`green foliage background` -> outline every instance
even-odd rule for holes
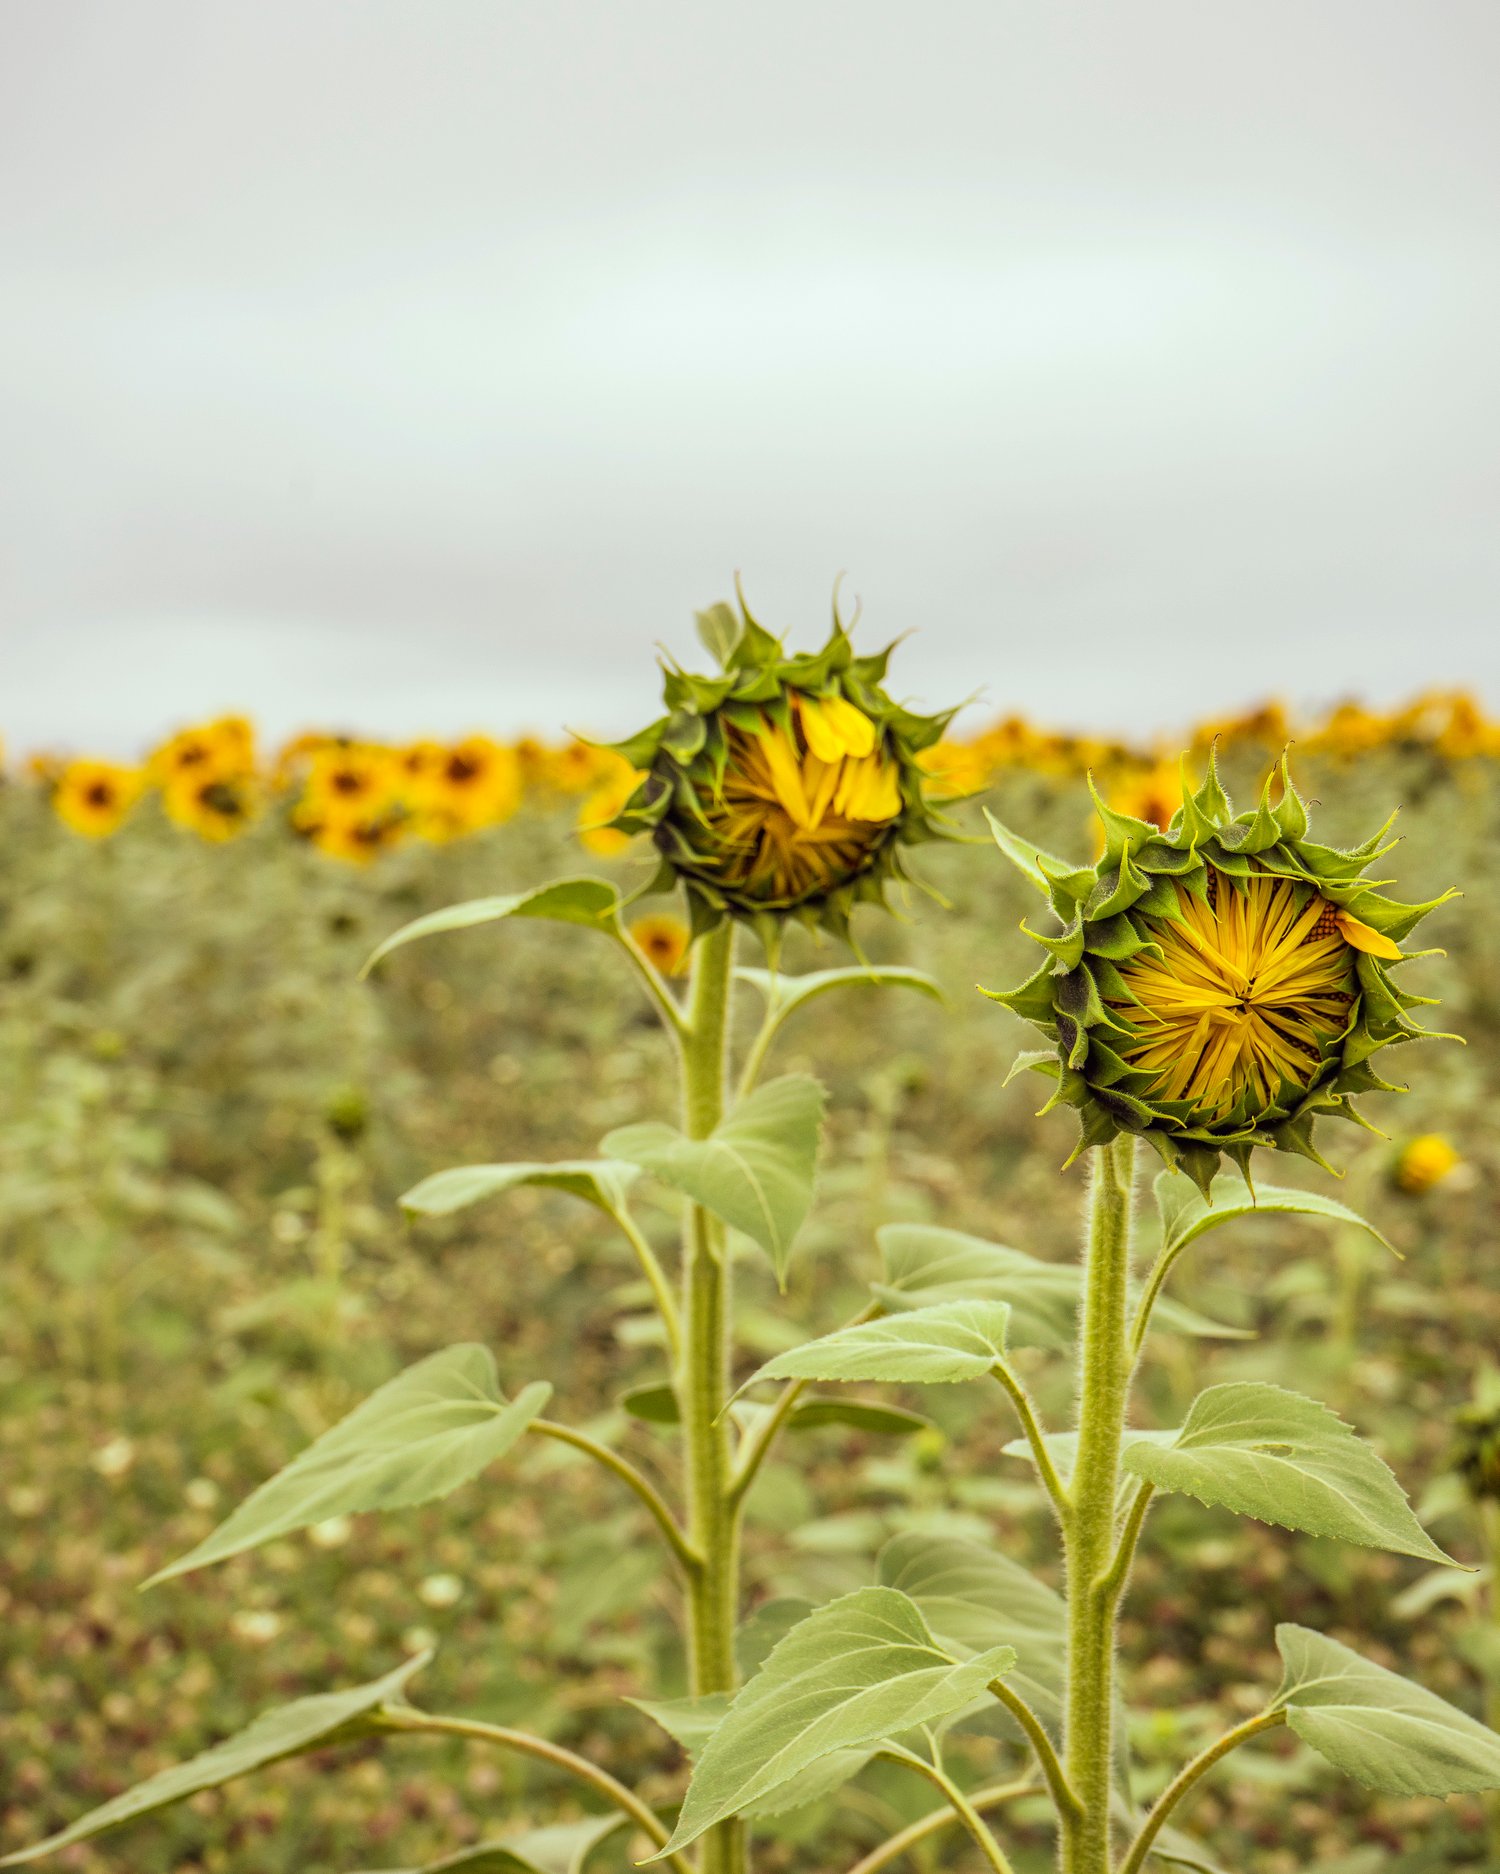
[[[564,1450],[529,1446],[448,1503],[316,1532],[139,1596],[137,1583],[198,1541],[256,1484],[399,1367],[462,1338],[490,1344],[507,1391],[550,1378],[562,1416],[650,1460],[654,1435],[616,1404],[663,1369],[635,1268],[603,1219],[564,1197],[527,1189],[450,1220],[405,1227],[396,1195],[447,1164],[587,1155],[610,1128],[668,1113],[666,1045],[617,956],[581,932],[516,925],[457,934],[403,951],[361,986],[358,964],[400,922],[443,904],[584,869],[562,823],[531,814],[459,846],[408,849],[351,874],[264,825],[232,847],[208,848],[143,814],[107,846],[72,839],[29,789],[0,792],[0,1731],[0,1849],[18,1846],[280,1700],[373,1676],[436,1639],[422,1701],[544,1730],[668,1801],[681,1787],[681,1756],[624,1697],[675,1694],[663,1567],[628,1497]],[[1429,927],[1450,954],[1421,968],[1469,1048],[1403,1052],[1409,1099],[1368,1102],[1393,1143],[1352,1131],[1334,1142],[1355,1202],[1408,1258],[1286,1219],[1251,1220],[1187,1253],[1173,1296],[1263,1335],[1239,1344],[1157,1340],[1146,1392],[1160,1423],[1176,1422],[1202,1385],[1247,1377],[1289,1383],[1334,1402],[1415,1487],[1440,1542],[1477,1560],[1476,1535],[1442,1480],[1451,1416],[1499,1342],[1493,1102],[1500,1058],[1500,767],[1396,752],[1299,768],[1326,838],[1362,837],[1372,813],[1403,802],[1406,842],[1383,868],[1414,899],[1457,883],[1467,898]],[[1031,968],[1025,889],[992,851],[935,848],[917,862],[953,908],[913,897],[908,922],[866,921],[869,955],[932,970],[951,1003],[873,990],[820,1000],[787,1036],[774,1069],[816,1072],[832,1093],[827,1169],[783,1299],[762,1257],[740,1267],[752,1364],[846,1317],[877,1270],[873,1228],[888,1219],[939,1221],[1046,1255],[1071,1255],[1081,1172],[1060,1173],[1069,1128],[1034,1118],[1039,1082],[1002,1083],[1024,1030],[972,990]],[[1424,1564],[1283,1534],[1175,1498],[1160,1506],[1123,1629],[1137,1703],[1155,1710],[1135,1742],[1161,1774],[1278,1683],[1277,1619],[1333,1631],[1475,1711],[1484,1663],[1471,1611],[1449,1599],[1415,1620],[1402,1600]],[[302,1873],[411,1865],[484,1835],[577,1812],[572,1792],[497,1754],[400,1740],[290,1764],[73,1854],[71,1868]],[[827,1597],[870,1582],[880,1541],[914,1525],[992,1540],[1024,1560],[1051,1550],[1042,1501],[989,1394],[937,1387],[906,1396],[936,1427],[904,1442],[827,1427],[797,1436],[751,1500],[749,1570],[755,1593]],[[1381,1801],[1295,1754],[1245,1753],[1197,1805],[1192,1822],[1235,1868],[1405,1874],[1484,1866],[1479,1804]],[[998,813],[1061,853],[1092,857],[1080,787],[1012,774],[989,796]],[[1425,1130],[1451,1136],[1474,1173],[1413,1200],[1388,1184],[1394,1145]],[[930,1800],[895,1777],[867,1779],[843,1818],[848,1856]],[[827,1814],[786,1817],[764,1865],[811,1872],[827,1859]],[[1063,1411],[1069,1375],[1054,1358],[1031,1375],[1044,1407]],[[844,959],[796,934],[784,963],[795,970]],[[590,1868],[624,1868],[624,1836],[600,1849]],[[1277,1181],[1318,1184],[1314,1168],[1287,1159]],[[927,1866],[966,1866],[951,1837]],[[1047,1865],[1040,1828],[1018,1866]],[[661,1243],[671,1218],[641,1206]]]

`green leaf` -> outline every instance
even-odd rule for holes
[[[365,977],[377,964],[396,949],[424,937],[512,917],[546,919],[608,932],[618,932],[619,894],[614,884],[587,876],[562,879],[520,893],[474,900],[441,909],[412,921],[381,943],[367,960],[360,974]]]
[[[487,1843],[474,1845],[415,1869],[397,1870],[392,1874],[582,1874],[584,1864],[596,1845],[623,1826],[626,1818],[619,1814],[609,1814],[542,1828]]]
[[[877,1564],[880,1583],[904,1592],[916,1604],[938,1642],[974,1652],[1006,1641],[1014,1647],[1018,1659],[1007,1680],[1030,1704],[1045,1725],[1054,1730],[1060,1725],[1065,1661],[1066,1606],[1058,1594],[1004,1554],[961,1539],[912,1531],[896,1535],[882,1550]]]
[[[730,1701],[730,1694],[719,1692],[694,1697],[687,1696],[669,1700],[650,1700],[629,1696],[625,1701],[646,1715],[691,1757],[696,1755],[723,1719]]]
[[[1094,882],[1095,874],[1091,869],[1073,867],[1071,863],[1046,852],[1008,828],[986,807],[984,812],[996,844],[1000,850],[1045,899],[1052,903],[1054,883],[1061,884],[1073,898],[1082,898]]]
[[[811,1394],[800,1399],[789,1414],[787,1429],[791,1431],[820,1429],[829,1426],[843,1427],[878,1436],[908,1436],[931,1427],[931,1421],[923,1415],[903,1408],[867,1401]]]
[[[1074,1343],[1083,1275],[1078,1263],[1051,1263],[1009,1247],[938,1226],[895,1224],[881,1227],[876,1233],[885,1268],[885,1281],[871,1286],[874,1294],[887,1308],[902,1309],[962,1299],[989,1299],[1010,1304],[1009,1344],[1067,1351]],[[1245,1335],[1174,1303],[1159,1301],[1154,1324],[1193,1336],[1232,1339]]]
[[[815,1610],[812,1602],[794,1596],[776,1596],[762,1603],[736,1629],[734,1641],[735,1658],[742,1677],[748,1678],[758,1671],[776,1644]]]
[[[192,1552],[151,1577],[147,1587],[221,1560],[333,1516],[423,1503],[448,1495],[510,1449],[544,1408],[553,1390],[546,1382],[533,1382],[509,1403],[499,1391],[493,1355],[481,1345],[467,1342],[434,1354],[392,1379],[258,1489]]]
[[[817,996],[846,987],[906,987],[940,1002],[947,1000],[942,987],[933,977],[915,968],[871,964],[858,967],[846,967],[793,976],[752,968],[738,968],[735,976],[755,986],[765,998],[769,1014],[779,1022]]]
[[[744,625],[729,603],[719,602],[694,614],[698,635],[705,648],[722,669],[728,669],[731,658],[743,635]]]
[[[1001,1645],[960,1664],[935,1644],[917,1607],[904,1595],[886,1587],[867,1587],[845,1596],[811,1614],[780,1641],[759,1673],[743,1687],[702,1751],[667,1853],[683,1848],[715,1823],[772,1794],[836,1751],[871,1751],[887,1739],[950,1715],[974,1700],[992,1680],[1014,1665],[1014,1650]]]
[[[624,1209],[628,1188],[638,1174],[635,1166],[603,1161],[559,1161],[548,1163],[481,1164],[453,1168],[429,1175],[400,1198],[400,1208],[409,1216],[442,1216],[517,1187],[528,1186],[557,1189],[578,1197],[615,1217]]]
[[[1003,1302],[949,1302],[851,1326],[772,1357],[739,1390],[768,1379],[865,1380],[898,1383],[949,1383],[984,1377],[1003,1359],[1009,1309]]]
[[[783,1285],[793,1240],[810,1209],[825,1096],[820,1084],[804,1075],[775,1079],[746,1096],[706,1140],[692,1140],[664,1123],[637,1124],[612,1131],[601,1144],[605,1156],[633,1164],[664,1181],[747,1235],[768,1253]]]
[[[1449,1560],[1420,1527],[1396,1478],[1380,1458],[1326,1405],[1268,1383],[1238,1382],[1210,1387],[1195,1400],[1185,1423],[1170,1445],[1134,1442],[1123,1456],[1123,1469],[1158,1486],[1286,1528],[1435,1561]]]
[[[1367,1660],[1336,1641],[1297,1625],[1279,1625],[1276,1638],[1286,1670],[1277,1699],[1295,1733],[1332,1765],[1362,1783],[1391,1796],[1441,1796],[1500,1789],[1500,1736],[1432,1693]]]
[[[1213,1204],[1207,1202],[1191,1179],[1179,1171],[1164,1171],[1155,1178],[1153,1188],[1162,1224],[1164,1253],[1180,1250],[1200,1236],[1242,1217],[1270,1214],[1306,1215],[1354,1227],[1369,1234],[1389,1250],[1392,1246],[1376,1228],[1346,1206],[1316,1193],[1271,1186],[1258,1186],[1253,1196],[1246,1188],[1221,1179],[1213,1188]],[[1229,1195],[1230,1190],[1243,1190],[1243,1195]]]
[[[432,1655],[429,1650],[377,1680],[340,1692],[308,1696],[261,1714],[243,1731],[183,1763],[166,1770],[92,1810],[65,1829],[36,1844],[0,1858],[0,1867],[32,1861],[273,1763],[315,1749],[364,1737],[379,1727],[374,1719],[382,1707],[395,1703],[409,1679],[427,1664]]]
[[[619,1403],[622,1409],[639,1421],[659,1425],[674,1425],[681,1422],[680,1404],[673,1386],[670,1382],[654,1382],[635,1387],[620,1396]]]

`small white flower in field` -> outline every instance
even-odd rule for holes
[[[432,1609],[445,1609],[454,1606],[460,1599],[464,1591],[464,1584],[458,1576],[450,1573],[435,1573],[425,1578],[417,1588],[418,1597]]]
[[[353,1526],[351,1518],[345,1515],[335,1515],[312,1525],[308,1532],[310,1541],[319,1549],[333,1549],[341,1546],[349,1540]]]
[[[437,1636],[428,1628],[421,1626],[412,1626],[401,1637],[401,1644],[406,1653],[414,1655],[425,1651],[437,1645]]]
[[[97,1474],[106,1479],[115,1479],[127,1474],[135,1462],[136,1452],[133,1442],[122,1434],[110,1440],[94,1453],[90,1461]]]
[[[212,1510],[219,1500],[220,1492],[218,1485],[211,1479],[199,1476],[190,1480],[184,1488],[184,1497],[188,1504],[195,1509],[205,1511]]]
[[[281,1616],[271,1609],[240,1609],[230,1617],[229,1625],[236,1638],[252,1644],[266,1644],[278,1636],[282,1626]]]

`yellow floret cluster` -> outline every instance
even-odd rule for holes
[[[394,744],[325,732],[300,735],[267,758],[248,720],[225,716],[177,731],[135,764],[88,757],[33,756],[24,772],[47,789],[56,814],[74,833],[105,839],[153,798],[170,822],[210,843],[226,841],[271,818],[334,859],[363,864],[411,839],[445,843],[508,820],[523,804],[574,799],[579,839],[597,857],[627,851],[632,839],[609,825],[633,793],[640,776],[619,755],[576,739],[560,745],[529,736],[503,741],[478,733],[455,740]],[[975,794],[1008,770],[1072,780],[1091,773],[1113,807],[1164,826],[1181,803],[1180,767],[1155,748],[1053,731],[1010,715],[965,738],[945,738],[921,756],[934,800]],[[1468,692],[1434,691],[1388,713],[1345,702],[1312,722],[1297,722],[1277,703],[1196,726],[1189,746],[1199,758],[1213,745],[1277,752],[1295,739],[1299,754],[1352,759],[1375,749],[1406,748],[1449,762],[1500,755],[1500,727]],[[849,821],[852,834],[891,810],[892,773],[859,742],[859,714],[836,698],[802,702],[799,723],[811,760],[838,791],[825,801],[800,768],[795,772],[773,736],[757,752],[766,767],[764,792],[782,806],[802,838],[833,836],[823,821]]]

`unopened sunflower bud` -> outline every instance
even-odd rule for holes
[[[711,677],[668,669],[663,693],[669,714],[616,750],[644,776],[610,825],[622,833],[649,833],[664,862],[659,884],[684,886],[695,936],[729,916],[748,921],[773,945],[780,922],[790,916],[846,936],[850,912],[860,902],[882,903],[886,882],[902,876],[901,849],[944,833],[923,792],[928,778],[917,758],[939,740],[953,714],[919,717],[892,701],[883,688],[889,650],[859,658],[836,611],[832,634],[821,652],[791,655],[751,617],[742,602],[738,612],[723,603],[699,615],[700,634],[723,668]]]
[[[1169,1165],[1185,1169],[1206,1192],[1224,1153],[1247,1174],[1256,1145],[1294,1151],[1324,1163],[1313,1143],[1313,1122],[1324,1114],[1365,1124],[1350,1096],[1371,1090],[1396,1091],[1370,1064],[1380,1048],[1426,1036],[1408,1012],[1431,1001],[1396,989],[1389,971],[1409,956],[1400,943],[1441,900],[1407,905],[1381,895],[1363,873],[1384,852],[1383,833],[1347,852],[1308,840],[1308,811],[1282,762],[1277,801],[1271,777],[1255,810],[1235,815],[1210,758],[1207,780],[1185,798],[1165,829],[1094,802],[1104,827],[1104,854],[1093,867],[1074,867],[1031,846],[992,820],[999,845],[1049,901],[1063,928],[1052,934],[1028,933],[1049,952],[1049,961],[1016,991],[990,993],[1043,1031],[1055,1046],[1023,1062],[1059,1080],[1053,1101],[1079,1113],[1082,1149],[1127,1133],[1146,1137]]]

